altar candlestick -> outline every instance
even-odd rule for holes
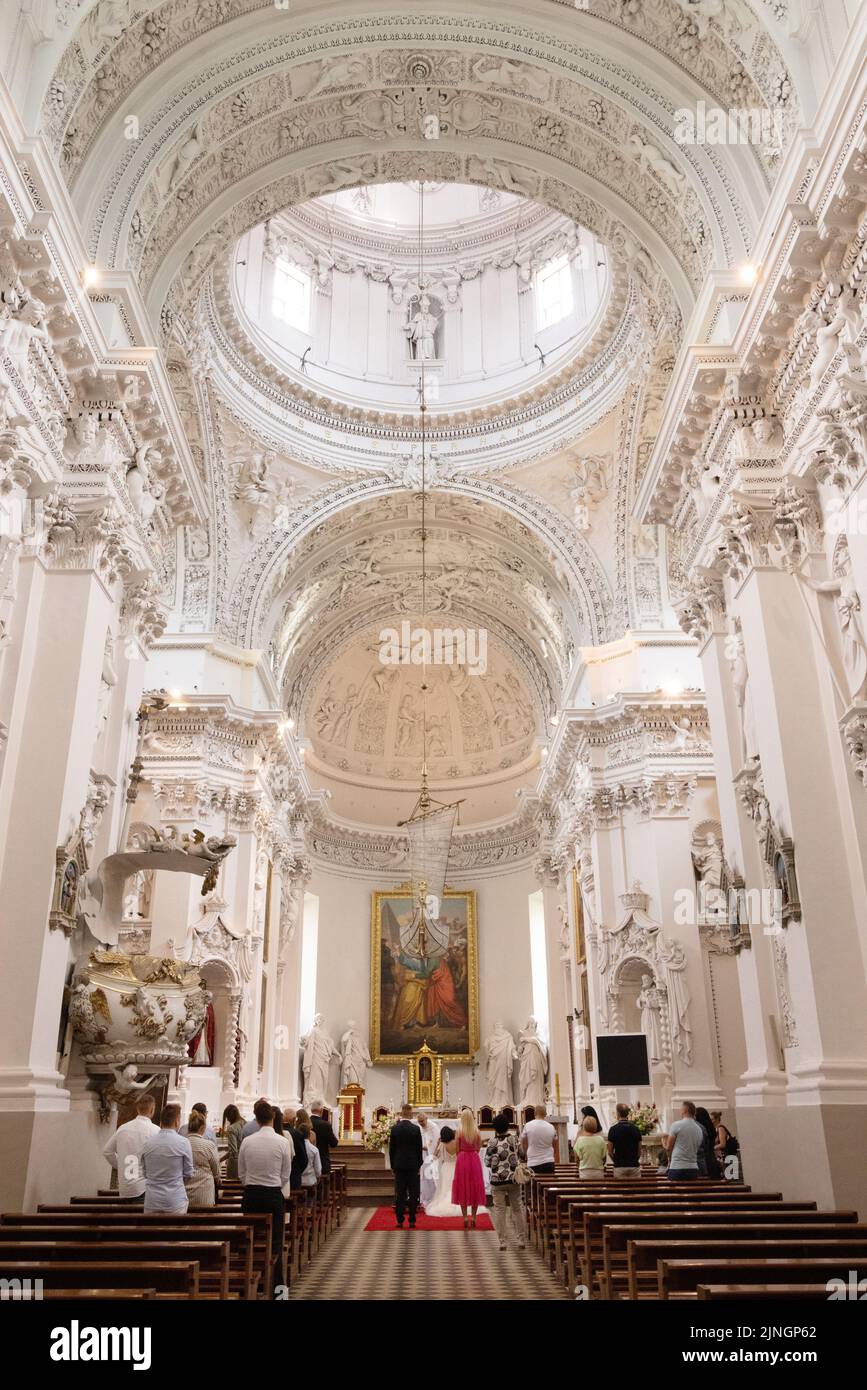
[[[560,1082],[559,1073],[555,1073],[555,1092],[557,1111],[558,1115],[560,1113],[561,1105],[561,1101]]]

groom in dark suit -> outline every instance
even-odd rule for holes
[[[415,1228],[416,1214],[420,1193],[420,1171],[423,1160],[423,1145],[420,1127],[412,1121],[412,1108],[405,1104],[401,1110],[401,1117],[392,1128],[389,1143],[389,1161],[394,1175],[395,1209],[397,1226],[402,1228],[405,1211],[408,1205],[410,1229]]]

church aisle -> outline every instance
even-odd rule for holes
[[[417,1231],[365,1232],[364,1227],[371,1213],[368,1208],[351,1208],[342,1231],[334,1233],[310,1265],[292,1285],[289,1300],[353,1300],[357,1301],[478,1299],[491,1301],[514,1300],[569,1300],[569,1295],[544,1268],[535,1251],[511,1248],[500,1254],[495,1233],[433,1232]]]

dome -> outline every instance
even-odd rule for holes
[[[401,182],[347,188],[292,207],[250,231],[237,244],[231,283],[232,309],[255,349],[289,379],[353,407],[405,411],[417,408],[423,370],[426,399],[432,412],[484,405],[530,387],[541,387],[585,348],[604,317],[610,290],[607,256],[593,235],[562,214],[513,193],[459,183],[417,184]]]

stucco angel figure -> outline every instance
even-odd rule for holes
[[[302,1055],[302,1069],[304,1080],[304,1101],[306,1106],[317,1099],[326,1100],[329,1093],[329,1078],[330,1066],[333,1059],[339,1059],[340,1055],[333,1040],[324,1029],[324,1015],[316,1013],[311,1031],[301,1039]]]
[[[346,1031],[342,1036],[340,1045],[341,1059],[341,1086],[356,1084],[363,1088],[365,1087],[366,1073],[371,1064],[371,1057],[367,1046],[358,1030],[354,1020],[349,1020]]]
[[[436,356],[435,335],[440,318],[431,311],[429,295],[422,294],[417,312],[413,315],[411,309],[404,330],[409,342],[411,358],[416,361],[434,360]]]
[[[494,1023],[494,1030],[485,1043],[487,1058],[486,1070],[489,1104],[497,1111],[514,1104],[513,1081],[513,1066],[518,1057],[518,1051],[513,1037],[501,1021]]]
[[[520,1106],[543,1104],[545,1083],[548,1067],[548,1051],[538,1032],[537,1020],[532,1016],[519,1035],[518,1047],[519,1063]]]
[[[843,645],[843,658],[849,694],[853,701],[863,699],[867,690],[867,634],[860,596],[856,586],[847,560],[846,569],[837,578],[820,581],[807,578],[805,582],[816,591],[834,596]]]
[[[136,1063],[128,1063],[123,1068],[111,1067],[115,1080],[106,1093],[111,1101],[121,1104],[137,1097],[147,1091],[158,1078],[155,1073],[142,1082],[137,1081],[138,1067]]]

